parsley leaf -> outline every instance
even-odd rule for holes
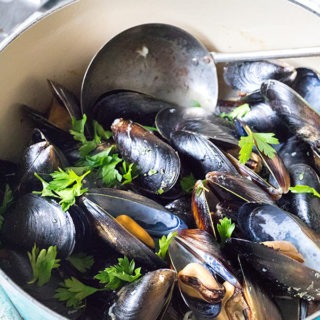
[[[80,253],[74,254],[73,254],[66,259],[79,271],[79,272],[84,273],[91,268],[94,263],[94,261],[93,256],[89,255],[84,254],[86,253],[81,252]]]
[[[217,224],[217,229],[219,233],[222,245],[226,240],[226,239],[230,238],[235,228],[235,224],[232,221],[232,220],[226,217],[223,218],[218,221],[221,223]]]
[[[237,118],[242,118],[251,110],[249,104],[245,103],[232,110],[231,112],[227,113],[222,112],[220,115],[220,117],[226,118],[231,121]]]
[[[246,132],[247,130],[248,136],[242,136],[239,141],[239,145],[240,149],[239,158],[240,163],[244,164],[249,160],[252,152],[253,147],[256,146],[259,152],[263,153],[263,154],[272,159],[276,153],[275,149],[269,144],[279,144],[279,140],[276,138],[274,133],[268,133],[252,132],[246,125],[245,127]]]
[[[193,189],[196,182],[196,180],[192,173],[188,175],[181,178],[180,183],[180,185],[183,191],[187,193],[191,193]]]
[[[320,193],[312,187],[311,187],[307,185],[297,185],[293,187],[290,187],[289,190],[294,193],[309,193],[316,197],[320,198]]]
[[[13,200],[13,196],[12,191],[9,185],[7,184],[6,183],[2,202],[0,208],[0,231],[3,224],[4,218],[4,216],[9,206],[12,204]]]
[[[35,245],[34,245],[31,252],[28,252],[28,255],[31,266],[32,267],[33,277],[28,283],[29,284],[37,283],[39,287],[43,285],[49,281],[51,277],[51,273],[53,269],[60,267],[60,259],[56,259],[57,253],[56,246],[51,246],[47,249],[40,249]]]
[[[90,171],[85,172],[83,175],[79,176],[71,169],[67,169],[67,171],[63,171],[60,167],[59,170],[52,173],[50,175],[53,179],[52,181],[48,182],[44,180],[41,176],[36,173],[35,172],[35,176],[41,181],[43,190],[41,191],[35,191],[32,193],[39,194],[42,196],[48,196],[53,197],[61,199],[59,203],[61,206],[63,211],[67,211],[75,202],[76,197],[80,196],[87,191],[87,188],[82,188],[82,181],[86,175],[90,174]]]
[[[66,302],[66,307],[72,307],[78,309],[84,306],[83,301],[84,299],[100,290],[97,288],[92,287],[84,284],[72,276],[71,278],[65,279],[64,281],[56,291],[54,297],[61,301]]]
[[[155,254],[158,255],[161,259],[165,259],[169,246],[174,237],[178,234],[177,231],[173,231],[175,232],[170,232],[167,236],[163,235],[159,240],[159,251]]]
[[[92,156],[88,155],[82,160],[80,164],[92,170],[95,169],[98,175],[102,180],[106,187],[113,187],[119,185],[120,183],[125,184],[131,183],[133,179],[138,176],[137,171],[134,164],[130,164],[125,161],[119,157],[117,153],[112,153],[114,146],[110,146],[110,147]]]
[[[95,277],[101,284],[104,284],[105,289],[115,290],[122,286],[127,282],[132,282],[136,280],[141,277],[141,268],[135,268],[135,263],[133,259],[130,261],[126,256],[123,258],[118,258],[118,264],[109,267],[98,273]]]
[[[84,157],[97,148],[97,146],[101,143],[102,139],[107,140],[112,136],[112,132],[104,130],[104,129],[97,121],[93,121],[93,129],[94,133],[93,140],[87,140],[85,133],[85,125],[88,117],[84,114],[82,119],[77,120],[72,116],[72,129],[69,131],[76,141],[78,141],[83,145],[79,148],[80,156]]]

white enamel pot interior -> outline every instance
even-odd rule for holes
[[[25,104],[41,110],[45,110],[51,98],[46,79],[55,80],[79,95],[83,75],[92,57],[106,42],[120,32],[137,24],[156,22],[173,24],[184,29],[192,34],[205,44],[209,51],[228,52],[320,46],[320,18],[313,13],[287,0],[187,0],[137,0],[133,1],[123,0],[81,0],[56,11],[35,23],[19,34],[0,51],[0,158],[17,161],[30,136],[31,129],[20,113],[19,104]],[[50,313],[27,295],[17,289],[13,283],[0,271],[1,284],[9,297],[15,304],[21,316],[28,320],[33,319],[57,319],[57,315]],[[298,58],[289,60],[292,65],[311,67],[320,71],[320,57]],[[219,94],[223,94],[222,88]]]

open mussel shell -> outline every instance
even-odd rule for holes
[[[128,231],[120,224],[105,210],[104,210],[98,205],[84,196],[81,199],[81,204],[88,216],[92,226],[99,236],[105,243],[118,252],[130,258],[132,258],[146,266],[149,270],[158,269],[156,268],[166,267],[166,263],[155,254],[155,253]]]
[[[196,319],[211,319],[217,316],[221,312],[222,302],[225,293],[225,289],[222,282],[227,281],[236,288],[240,289],[241,287],[237,279],[230,270],[230,266],[222,254],[219,246],[207,232],[197,229],[191,230],[181,230],[178,235],[173,239],[169,247],[169,256],[173,266],[179,275],[179,288],[182,296],[185,302],[192,311]],[[215,302],[208,302],[209,299],[215,298]],[[206,271],[202,271],[204,267]]]
[[[285,122],[292,132],[315,148],[319,153],[320,145],[320,115],[296,92],[285,84],[275,80],[269,80],[261,83],[261,92],[265,98],[269,101],[271,107]]]
[[[244,93],[253,91],[259,89],[261,84],[264,80],[273,79],[279,80],[285,82],[292,82],[296,74],[296,72],[294,68],[286,64],[277,64],[270,61],[243,61],[239,62],[231,62],[226,64],[223,70],[223,76],[225,81],[227,85]]]
[[[174,107],[174,105],[151,96],[138,92],[126,90],[115,90],[106,93],[99,98],[92,108],[92,117],[106,128],[109,128],[114,120],[118,118],[125,118],[149,126],[153,126],[156,114],[162,109]]]
[[[136,180],[141,188],[148,192],[161,194],[171,189],[177,181],[180,174],[180,160],[176,151],[169,145],[156,136],[151,132],[145,129],[140,125],[129,120],[120,119],[116,119],[113,123],[111,127],[116,145],[123,158],[127,161],[135,164],[140,173],[138,178]]]
[[[61,168],[65,167],[67,163],[66,159],[60,150],[48,141],[41,131],[37,129],[34,129],[33,136],[33,140],[30,146],[26,148],[23,154],[17,174],[18,186],[17,188],[20,193],[32,192],[32,191],[41,189],[41,183],[34,175],[35,171],[40,175],[44,175],[49,174],[56,170],[60,167]]]
[[[217,192],[222,195],[223,198],[227,198],[231,200],[235,197],[243,201],[250,202],[254,202],[275,203],[269,195],[269,194],[262,190],[259,186],[248,179],[239,175],[236,176],[227,172],[222,172],[215,171],[206,173],[206,178],[210,186]]]
[[[205,231],[197,229],[187,229],[185,230],[181,230],[177,236],[172,241],[169,247],[169,256],[173,266],[178,271],[182,270],[186,265],[192,262],[203,264],[210,272],[216,275],[240,289],[241,287],[239,281],[234,275],[228,262],[222,253],[219,245],[210,234]]]
[[[219,200],[214,193],[207,185],[209,183],[205,180],[198,180],[195,184],[192,193],[192,204],[191,202],[193,216],[198,229],[203,230],[211,234],[217,239],[217,231],[215,225],[219,219],[216,214],[216,207],[220,201]]]
[[[255,269],[263,278],[269,280],[274,288],[289,295],[308,300],[320,300],[320,279],[318,271],[310,268],[303,264],[287,256],[282,254],[277,251],[262,244],[241,239],[229,238],[226,243],[228,249],[240,255],[243,260],[249,263],[251,267]]]
[[[81,109],[80,107],[80,103],[77,97],[72,92],[62,85],[52,80],[48,80],[48,83],[53,95],[60,105],[64,107],[68,112],[70,117],[70,124],[71,122],[71,117],[73,117],[78,120],[79,119],[81,119],[82,115]]]
[[[176,273],[174,270],[166,269],[161,269],[146,273],[143,277],[134,282],[123,287],[118,293],[118,297],[115,303],[109,308],[106,319],[115,320],[132,320],[139,319],[147,320],[164,319],[163,316],[170,301],[174,285],[176,281]]]
[[[271,319],[276,320],[281,320],[282,318],[279,310],[277,306],[271,298],[270,294],[265,289],[262,284],[258,279],[258,275],[250,265],[240,256],[238,256],[238,259],[242,274],[243,278],[243,291],[246,301],[250,308],[250,312],[253,320],[267,320]]]
[[[3,226],[1,233],[1,238],[4,244],[13,247],[22,248],[30,252],[35,243],[40,248],[46,249],[50,246],[56,246],[59,257],[65,258],[71,255],[75,246],[76,236],[76,231],[73,221],[68,212],[63,212],[60,205],[51,199],[45,198],[35,194],[25,194],[14,202],[10,207],[6,213]]]
[[[282,240],[291,242],[303,256],[305,261],[304,264],[312,269],[320,271],[319,265],[320,257],[320,236],[307,226],[302,220],[290,213],[281,209],[274,205],[263,203],[247,203],[242,206],[238,212],[238,225],[247,238],[253,241],[265,241]]]
[[[102,208],[108,212],[114,217],[124,214],[129,216],[133,219],[152,236],[159,238],[174,231],[187,228],[186,224],[177,216],[173,214],[164,207],[156,202],[146,197],[133,192],[109,188],[101,188],[99,189],[91,189],[86,194],[86,198],[97,204]]]

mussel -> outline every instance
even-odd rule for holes
[[[152,236],[159,238],[174,231],[187,228],[186,224],[176,215],[171,213],[161,205],[154,201],[146,197],[130,191],[120,190],[109,188],[102,188],[98,189],[90,189],[86,196],[86,198],[94,202],[109,213],[114,217],[124,214],[130,216]]]
[[[114,139],[117,147],[124,159],[135,164],[140,173],[138,178],[136,180],[141,188],[149,192],[161,194],[171,189],[176,183],[180,173],[180,160],[176,151],[169,145],[164,142],[149,131],[138,124],[128,120],[120,119],[116,119],[113,123],[111,127],[114,135]]]
[[[162,319],[169,302],[170,302],[173,288],[176,281],[176,272],[169,269],[160,269],[153,271],[146,274],[141,278],[134,282],[125,286],[118,293],[117,301],[108,309],[106,319],[115,320],[121,320],[125,319],[132,320],[139,319],[147,320]]]
[[[244,62],[231,62],[226,64],[223,75],[226,83],[233,88],[238,90],[244,93],[253,91],[259,88],[261,84],[264,80],[273,79],[279,80],[285,82],[291,83],[296,74],[295,69],[291,66],[283,64],[283,65],[278,64],[267,61],[246,61]]]
[[[256,241],[264,241],[283,240],[291,242],[299,251],[303,255],[305,265],[315,270],[319,271],[320,251],[320,236],[312,230],[302,221],[297,217],[289,212],[285,211],[274,205],[263,203],[247,203],[241,207],[238,213],[238,225],[249,240]]]
[[[76,229],[70,214],[62,211],[61,207],[55,200],[42,197],[39,195],[28,193],[17,199],[13,205],[7,210],[1,234],[1,238],[6,245],[24,249],[30,251],[35,244],[40,248],[47,248],[55,245],[59,256],[65,258],[72,254],[75,246],[76,238]]]

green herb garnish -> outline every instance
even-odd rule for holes
[[[54,297],[60,301],[66,302],[66,307],[72,307],[78,309],[84,307],[83,300],[89,296],[97,292],[102,290],[101,289],[95,288],[84,284],[77,279],[73,277],[70,278],[64,280],[64,281],[56,291]]]
[[[220,236],[221,242],[223,244],[225,243],[226,239],[230,238],[235,228],[235,224],[232,221],[232,220],[226,217],[223,218],[218,221],[221,223],[217,224],[217,229]]]
[[[35,176],[41,181],[43,190],[41,191],[35,191],[32,193],[39,194],[45,197],[45,196],[54,197],[60,199],[59,203],[61,206],[63,211],[67,211],[75,202],[76,197],[80,196],[88,190],[82,187],[82,181],[86,175],[90,174],[90,171],[85,172],[83,175],[79,176],[72,170],[68,169],[65,171],[59,168],[59,170],[54,172],[49,175],[54,179],[49,182],[45,181],[41,176],[36,173],[35,172]]]
[[[170,232],[167,236],[163,235],[159,240],[159,249],[157,253],[155,254],[158,255],[161,259],[165,259],[169,246],[174,237],[178,234],[177,231],[173,231],[175,232]]]
[[[187,193],[191,193],[193,189],[196,182],[196,180],[192,173],[188,175],[181,178],[180,183],[180,185],[183,191]]]
[[[88,117],[84,114],[82,119],[77,120],[72,116],[72,128],[70,131],[76,141],[78,141],[83,145],[79,148],[80,156],[84,157],[94,150],[95,150],[98,145],[104,140],[109,140],[112,136],[112,132],[103,129],[103,128],[97,121],[93,121],[93,127],[94,135],[92,140],[87,140],[85,133],[85,125]]]
[[[316,197],[320,198],[320,193],[312,187],[305,185],[295,185],[297,186],[291,187],[290,186],[289,190],[294,193],[307,193],[311,194]]]
[[[275,156],[276,150],[269,144],[279,144],[279,140],[276,138],[274,133],[264,133],[252,132],[247,126],[246,129],[248,136],[242,136],[239,142],[240,151],[239,155],[239,159],[240,163],[244,164],[249,160],[254,146],[262,153],[271,159]]]
[[[0,231],[3,224],[4,218],[4,216],[9,206],[12,204],[13,200],[13,194],[11,189],[9,185],[7,184],[6,183],[2,202],[0,208]]]
[[[225,118],[231,121],[237,118],[242,118],[251,110],[249,104],[245,103],[232,110],[231,112],[227,113],[222,112],[220,115],[220,117]]]
[[[115,290],[121,287],[127,282],[132,282],[136,280],[141,277],[141,268],[135,268],[135,263],[133,259],[130,261],[126,256],[123,258],[118,258],[118,264],[107,268],[100,272],[94,277],[102,284],[103,284],[106,289]]]
[[[28,253],[29,260],[32,268],[33,276],[32,280],[29,281],[28,284],[32,284],[36,283],[39,287],[45,284],[50,280],[51,276],[52,270],[59,267],[60,259],[56,259],[57,253],[56,246],[51,246],[47,249],[40,249],[35,245],[34,245],[31,252]]]
[[[90,269],[94,263],[94,261],[93,256],[89,255],[86,255],[85,253],[79,252],[81,253],[73,254],[66,259],[79,271],[79,272],[84,273]]]

